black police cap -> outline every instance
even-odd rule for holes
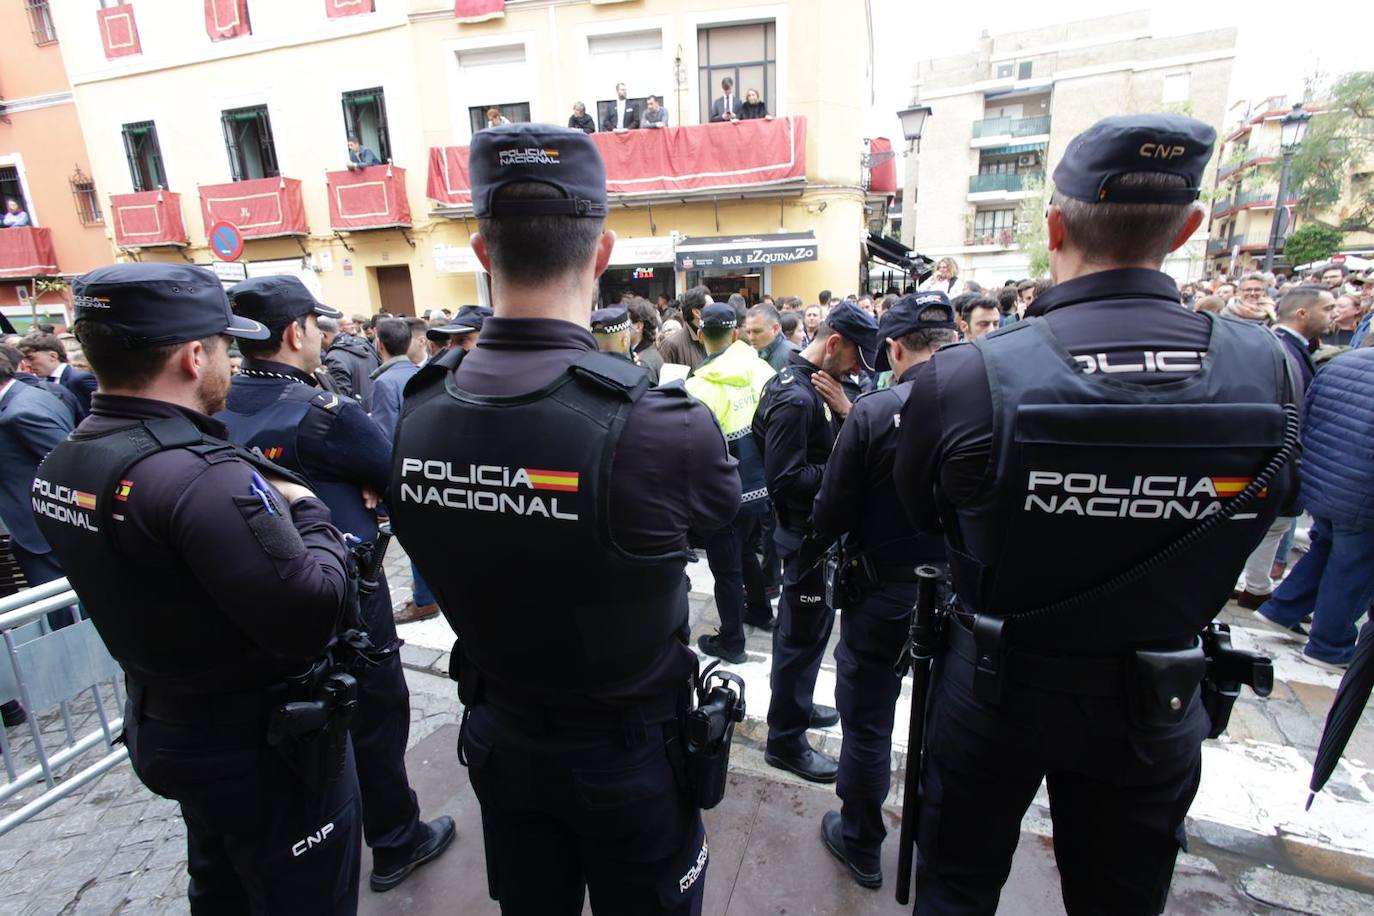
[[[91,320],[107,326],[124,337],[125,345],[134,349],[176,344],[221,334],[253,340],[267,339],[270,331],[258,321],[234,315],[220,280],[208,270],[188,265],[149,263],[125,263],[98,268],[76,278],[72,285],[75,320]]]
[[[629,329],[631,323],[627,308],[616,306],[593,310],[590,317],[590,326],[593,333],[604,334],[614,334]]]
[[[270,329],[282,328],[298,318],[311,314],[336,319],[344,317],[341,311],[318,302],[300,279],[290,276],[271,276],[247,279],[229,288],[228,294],[234,314],[261,322]]]
[[[873,317],[850,300],[843,300],[832,307],[825,320],[827,325],[846,339],[854,343],[858,349],[863,366],[870,371],[874,370],[877,353],[877,339],[878,326]]]
[[[472,325],[453,317],[447,324],[429,328],[426,332],[427,339],[437,343],[445,343],[450,336],[471,333],[480,329]]]
[[[884,344],[887,340],[901,338],[919,330],[932,329],[957,329],[953,308],[944,292],[928,291],[904,296],[891,306],[883,316],[878,328],[878,338],[879,344],[875,364],[876,371],[886,371],[892,368]]]
[[[1070,141],[1053,175],[1056,193],[1087,202],[1186,204],[1196,200],[1201,192],[1201,176],[1212,155],[1216,137],[1215,130],[1204,122],[1180,115],[1166,114],[1144,114],[1108,117],[1096,123]],[[1179,176],[1185,180],[1187,187],[1162,189],[1116,186],[1117,179],[1126,174],[1152,172]]]
[[[454,317],[454,321],[460,323],[471,326],[474,330],[480,331],[486,318],[494,316],[493,309],[487,306],[475,305],[464,305],[459,307]]]
[[[735,307],[727,303],[714,303],[704,307],[701,312],[701,329],[706,330],[729,330],[737,327],[739,320]]]
[[[474,213],[479,218],[517,217],[535,215],[560,215],[602,218],[608,214],[605,165],[595,144],[585,132],[550,125],[521,123],[482,129],[474,135],[469,148],[469,165]],[[545,184],[562,193],[562,198],[511,200],[496,200],[497,191],[509,184],[526,182]]]

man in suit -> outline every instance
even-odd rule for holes
[[[73,425],[67,409],[57,397],[41,387],[30,386],[15,378],[17,370],[9,357],[0,354],[0,518],[11,535],[11,549],[29,585],[34,586],[60,578],[65,574],[37,526],[31,504],[31,492],[37,467],[50,451],[72,431]],[[49,624],[54,628],[71,624],[72,616],[66,608],[48,614]]]
[[[89,412],[91,394],[96,391],[97,381],[93,374],[75,368],[68,364],[65,346],[55,334],[36,334],[22,339],[19,346],[31,371],[38,377],[62,386],[71,391],[80,403],[83,417]]]
[[[639,115],[633,104],[627,101],[626,94],[626,87],[624,83],[618,83],[616,87],[617,98],[614,104],[614,108],[603,122],[602,131],[627,130],[637,129],[639,125]]]
[[[1310,354],[1322,335],[1328,332],[1335,305],[1335,298],[1329,290],[1320,285],[1303,285],[1290,290],[1276,306],[1277,322],[1272,331],[1282,344],[1287,355],[1296,392],[1296,402],[1301,405],[1317,371]],[[1290,543],[1302,505],[1294,504],[1285,507],[1247,560],[1239,590],[1233,597],[1240,606],[1255,611],[1267,602],[1277,585],[1276,579],[1283,573],[1277,566],[1287,563]],[[1299,624],[1293,624],[1295,634],[1306,635]]]
[[[721,80],[722,97],[715,99],[712,105],[710,122],[723,122],[739,120],[741,105],[740,99],[734,91],[734,79],[728,76]]]
[[[84,418],[85,414],[76,395],[65,387],[40,379],[32,373],[21,368],[15,371],[14,379],[28,385],[42,388],[59,399],[70,415],[73,428]],[[21,367],[26,365],[22,352],[16,347],[7,343],[0,343],[0,358],[7,359],[11,365]]]

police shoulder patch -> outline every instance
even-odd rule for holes
[[[338,413],[342,406],[343,400],[339,395],[329,392],[319,392],[314,395],[311,401],[313,405],[321,408],[333,413]]]

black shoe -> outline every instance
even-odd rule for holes
[[[5,727],[12,727],[24,724],[28,721],[28,716],[19,700],[11,700],[0,705],[0,717]]]
[[[771,614],[771,610],[766,613],[753,614],[747,613],[743,616],[742,622],[746,625],[752,626],[765,631],[771,631],[774,626],[774,619]]]
[[[766,763],[777,768],[789,771],[806,780],[818,783],[832,783],[836,780],[838,771],[838,761],[816,751],[808,746],[798,755],[783,755],[768,751],[764,754]]]
[[[451,816],[442,816],[424,825],[429,835],[416,845],[408,860],[393,866],[384,866],[375,862],[369,880],[370,888],[376,892],[384,892],[397,886],[417,868],[442,854],[452,843],[456,835],[455,824]]]
[[[702,653],[719,658],[726,662],[734,664],[744,664],[748,658],[747,654],[743,649],[733,652],[726,649],[719,643],[719,634],[701,636],[698,641],[698,647]]]
[[[813,703],[809,724],[810,728],[826,728],[838,724],[840,720],[838,711],[831,707]]]
[[[822,839],[827,849],[845,865],[856,882],[863,887],[871,889],[881,888],[883,881],[881,870],[871,872],[862,870],[847,856],[842,833],[842,820],[839,812],[829,811],[823,816],[821,830]]]

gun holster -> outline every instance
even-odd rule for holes
[[[1128,667],[1126,693],[1128,711],[1134,726],[1145,728],[1159,728],[1177,725],[1183,721],[1206,673],[1207,661],[1200,641],[1188,649],[1165,651],[1136,650],[1133,654]]]
[[[318,793],[341,777],[346,764],[349,726],[357,705],[357,682],[352,676],[332,667],[332,663],[327,662],[319,664],[305,677],[309,679],[309,699],[287,702],[274,709],[269,719],[267,742],[282,755],[288,766],[311,791]]]
[[[727,780],[730,753],[735,725],[743,720],[745,715],[744,682],[734,673],[714,670],[719,662],[714,662],[694,680],[693,690],[696,700],[696,707],[685,712],[680,723],[682,733],[686,782],[695,804],[703,809],[711,809],[723,799]]]
[[[1234,649],[1231,644],[1229,625],[1211,622],[1201,636],[1202,648],[1206,656],[1207,671],[1202,684],[1202,701],[1212,724],[1208,738],[1217,738],[1226,730],[1233,707],[1239,696],[1241,686],[1249,686],[1258,696],[1267,697],[1272,693],[1273,683],[1272,661],[1267,657],[1255,653]]]

